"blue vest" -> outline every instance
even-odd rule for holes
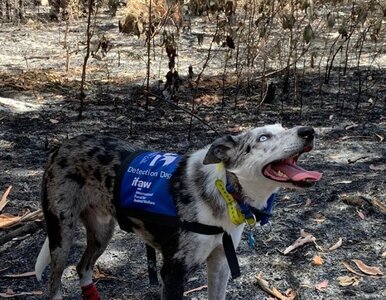
[[[116,178],[115,187],[115,204],[117,212],[117,216],[121,215],[135,217],[145,220],[160,223],[174,225],[177,221],[177,214],[175,204],[172,196],[170,192],[170,180],[181,159],[179,155],[172,153],[141,151],[137,151],[128,157],[124,163],[120,175]]]

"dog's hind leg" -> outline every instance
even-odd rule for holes
[[[50,292],[50,299],[62,299],[61,286],[61,278],[64,270],[67,264],[67,260],[69,255],[74,234],[74,229],[76,225],[76,217],[68,207],[58,205],[59,202],[68,204],[68,198],[61,199],[60,194],[57,189],[52,188],[52,181],[45,176],[43,180],[42,189],[42,206],[47,226],[47,231],[49,243],[49,249],[51,260]],[[50,189],[46,187],[50,185]]]
[[[115,225],[115,221],[111,214],[107,213],[102,213],[93,206],[88,206],[81,214],[81,219],[86,228],[87,234],[87,247],[77,267],[77,271],[80,279],[80,283],[83,293],[83,298],[93,300],[100,299],[98,291],[92,282],[92,273],[94,265],[96,261],[106,248],[113,234]]]
[[[215,248],[207,259],[208,286],[208,300],[221,300],[225,299],[226,288],[228,281],[230,273],[228,264],[225,255],[224,250],[222,245],[220,245]]]

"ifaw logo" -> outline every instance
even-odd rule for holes
[[[158,162],[164,162],[162,166],[163,167],[167,166],[173,163],[178,157],[178,155],[173,153],[166,153],[162,154],[157,154],[150,163],[149,166],[153,167]]]

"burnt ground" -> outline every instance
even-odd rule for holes
[[[385,70],[367,68],[363,71],[369,88],[362,92],[359,108],[355,108],[358,91],[352,83],[358,82],[358,69],[349,69],[346,76],[340,79],[347,87],[338,92],[337,79],[321,87],[322,76],[316,72],[306,72],[302,84],[302,110],[299,102],[293,103],[293,94],[286,100],[279,95],[273,103],[260,106],[256,96],[261,92],[255,86],[249,95],[246,88],[240,88],[237,107],[233,108],[237,86],[227,83],[222,104],[221,76],[205,75],[198,90],[191,89],[186,78],[182,85],[177,108],[155,97],[151,96],[149,110],[145,111],[145,98],[141,92],[145,69],[140,57],[144,41],[117,35],[116,21],[107,17],[100,22],[113,38],[115,47],[102,60],[90,59],[88,94],[82,120],[78,120],[79,101],[75,97],[78,92],[81,54],[73,54],[69,73],[64,72],[63,36],[57,34],[64,25],[36,20],[20,27],[9,24],[0,28],[0,40],[2,44],[0,76],[0,153],[1,172],[0,192],[4,192],[9,185],[13,185],[8,204],[2,212],[16,214],[27,208],[33,211],[39,209],[40,184],[43,168],[51,151],[65,139],[82,133],[109,134],[150,149],[159,149],[184,153],[197,149],[213,141],[217,136],[214,131],[195,119],[192,123],[190,140],[188,136],[190,117],[181,108],[191,109],[191,98],[196,95],[196,113],[220,133],[236,133],[244,128],[279,122],[287,126],[306,124],[315,127],[318,133],[315,150],[301,158],[303,166],[324,172],[323,179],[313,187],[302,191],[281,190],[272,217],[272,230],[268,235],[259,228],[253,230],[257,241],[255,249],[249,249],[245,235],[237,252],[243,276],[229,283],[227,299],[264,299],[269,296],[256,285],[256,276],[260,273],[279,290],[296,289],[300,299],[312,300],[317,299],[386,299],[386,278],[361,277],[358,286],[339,286],[338,277],[350,274],[341,262],[359,259],[371,266],[378,266],[385,274],[386,228],[385,213],[370,203],[374,198],[386,204],[386,148],[383,139],[386,135],[386,121],[385,108],[386,81]],[[158,299],[159,287],[148,287],[144,244],[131,234],[126,234],[118,229],[107,250],[97,263],[99,273],[98,286],[105,299]],[[5,274],[32,271],[36,257],[45,238],[45,230],[42,221],[39,229],[0,245],[0,293],[10,288],[17,292],[47,289],[47,271],[41,283],[32,277],[11,279],[1,277]],[[81,228],[75,241],[68,268],[63,276],[64,292],[68,299],[80,299],[75,266],[85,242]],[[302,228],[315,236],[317,245],[308,244],[287,255],[281,252],[297,239]],[[203,265],[199,270],[190,276],[187,290],[206,284],[205,269]],[[71,26],[69,38],[72,43],[83,33],[84,21],[77,21]],[[206,299],[206,290],[191,293],[186,299]],[[310,263],[315,254],[325,259],[323,266],[314,266]],[[342,246],[333,251],[325,250],[340,239],[344,240]],[[318,291],[314,285],[328,279],[328,287]],[[156,95],[162,95],[156,79],[151,91]],[[16,228],[0,230],[1,237]],[[187,69],[189,61],[183,62],[181,58],[181,68]],[[119,65],[117,61],[117,49],[121,49]],[[190,57],[187,48],[181,57]],[[154,72],[152,79],[163,77]]]

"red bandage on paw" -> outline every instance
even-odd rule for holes
[[[90,285],[84,286],[81,287],[82,291],[82,296],[83,300],[99,300],[101,299],[98,291],[96,287],[92,282]]]

